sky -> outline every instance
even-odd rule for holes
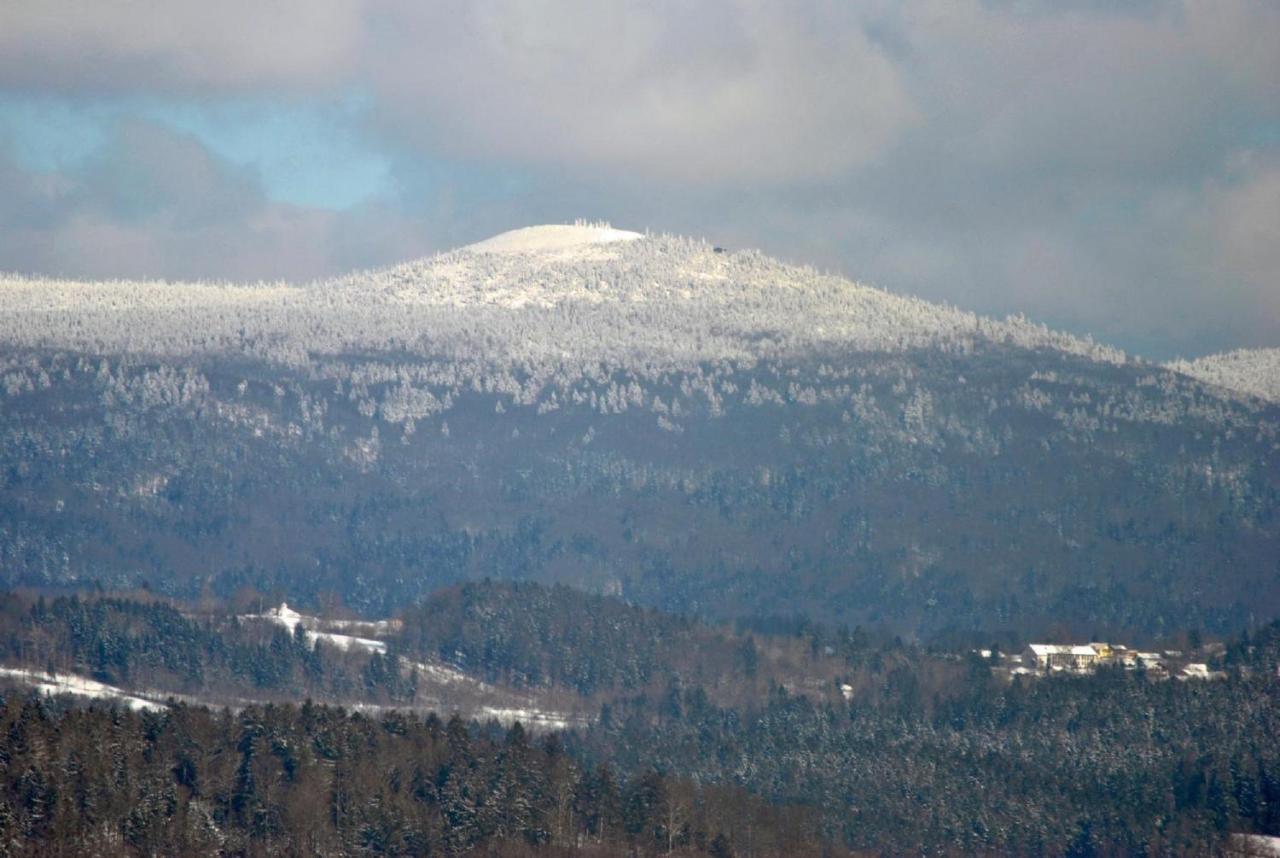
[[[888,289],[996,316],[1019,314],[1156,359],[1280,343],[1280,2],[1272,0],[830,0],[634,0],[273,0],[114,0],[8,0],[0,6],[0,271],[68,277],[309,281],[431,254],[519,226],[587,218],[625,228],[697,236],[733,248],[749,247]]]

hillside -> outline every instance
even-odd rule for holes
[[[798,612],[839,624],[877,626],[908,635],[1072,633],[1140,639],[1192,628],[1224,632],[1251,627],[1280,613],[1280,407],[1019,319],[991,320],[778,262],[753,251],[722,252],[703,242],[580,225],[523,230],[421,261],[314,284],[73,283],[3,278],[0,290],[0,584],[58,588],[94,583],[192,597],[254,589],[305,607],[337,601],[368,615],[390,614],[442,585],[488,577],[558,582],[642,604],[717,618]]]
[[[798,621],[790,634],[743,634],[561,588],[487,582],[446,588],[399,618],[366,622],[301,615],[285,607],[250,615],[168,604],[152,595],[39,598],[10,593],[0,598],[0,727],[7,739],[0,775],[0,834],[16,854],[199,854],[299,847],[322,853],[681,855],[922,854],[1218,854],[1231,833],[1280,831],[1280,683],[1280,622],[1226,645],[1213,641],[1193,653],[1212,662],[1217,678],[1181,681],[1141,668],[1104,667],[1091,674],[1011,675],[980,654],[941,652]],[[586,715],[565,726],[508,712],[501,726],[476,692],[513,694],[436,662],[426,672],[416,660],[444,652],[470,670],[518,682],[522,694],[558,694]],[[444,669],[454,675],[437,693],[470,684],[472,707],[457,697],[423,705],[423,687]]]
[[[1203,381],[1244,395],[1257,397],[1275,403],[1280,402],[1280,349],[1243,349],[1204,357],[1193,361],[1179,361],[1169,364],[1170,368]]]

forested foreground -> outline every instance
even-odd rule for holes
[[[1041,681],[995,691],[976,682],[974,696],[931,704],[919,698],[919,680],[906,674],[895,677],[893,694],[874,706],[828,707],[778,690],[766,706],[752,710],[716,708],[700,689],[672,689],[658,701],[641,696],[608,707],[597,724],[584,731],[536,736],[511,728],[393,712],[375,717],[312,704],[251,706],[237,713],[176,705],[159,713],[106,708],[69,708],[19,692],[0,708],[0,841],[6,854],[586,854],[791,855],[820,854],[1217,855],[1230,832],[1280,833],[1280,699],[1273,677],[1237,677],[1216,683],[1153,682],[1122,674]]]
[[[147,713],[65,707],[15,686],[0,709],[0,844],[12,854],[561,854],[787,855],[855,850],[873,854],[1212,855],[1232,832],[1280,833],[1280,622],[1210,651],[1225,680],[1183,682],[1112,668],[1090,676],[1018,677],[1011,681],[986,660],[802,621],[766,620],[722,629],[558,587],[494,583],[449,588],[406,612],[385,638],[389,653],[332,653],[297,634],[227,618],[192,620],[171,605],[97,596],[43,599],[13,594],[0,601],[0,649],[9,663],[56,668],[130,689],[180,688],[244,708],[222,712],[173,703]],[[450,671],[568,700],[596,717],[579,730],[546,734],[425,714],[364,705],[402,706],[388,689],[412,675],[405,661],[447,656]],[[367,714],[316,704],[246,704],[253,694],[284,701],[314,688]]]
[[[913,854],[1146,855],[1211,855],[1230,831],[1280,832],[1280,698],[1273,678],[1205,683],[1156,682],[1125,675],[1046,679],[998,690],[984,688],[969,697],[932,704],[920,696],[920,677],[899,672],[891,696],[879,706],[829,707],[779,692],[762,711],[747,712],[711,706],[700,690],[674,691],[655,710],[618,706],[576,746],[594,760],[610,760],[621,769],[648,764],[705,782],[740,782],[771,801],[806,804],[822,813],[824,838],[850,848]]]
[[[661,699],[634,699],[607,706],[589,732],[572,736],[570,746],[590,761],[609,761],[623,771],[643,764],[706,782],[740,783],[773,802],[806,804],[820,811],[826,841],[873,852],[936,854],[1125,855],[1214,854],[1231,832],[1280,833],[1280,623],[1274,623],[1230,645],[1221,661],[1229,678],[1214,682],[1165,680],[1113,667],[1089,675],[999,680],[976,655],[968,659],[964,684],[938,659],[901,662],[892,646],[852,650],[845,658],[866,668],[852,702],[832,705],[778,689],[758,709],[715,706],[701,688],[671,685]]]
[[[822,845],[816,813],[806,808],[770,805],[735,786],[706,786],[645,770],[624,777],[606,765],[584,770],[554,735],[534,740],[518,724],[503,734],[470,729],[460,720],[419,719],[395,714],[376,719],[316,705],[250,707],[238,714],[180,707],[156,715],[97,708],[54,712],[46,702],[11,699],[0,710],[0,853],[12,855],[206,855],[458,855],[654,854],[783,856],[832,853]]]

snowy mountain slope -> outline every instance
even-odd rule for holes
[[[996,320],[867,287],[805,268],[785,265],[752,251],[722,255],[703,242],[669,237],[648,238],[611,228],[544,226],[518,230],[436,257],[309,286],[110,282],[93,284],[0,277],[0,345],[16,348],[64,348],[92,354],[146,354],[175,357],[203,354],[240,354],[301,366],[314,358],[357,351],[397,351],[424,357],[447,357],[491,364],[659,364],[676,369],[707,361],[748,361],[825,349],[887,352],[929,346],[962,352],[983,341],[1053,349],[1110,362],[1124,362],[1121,352],[1016,319]]]
[[[334,592],[358,612],[385,615],[439,586],[485,576],[567,583],[641,603],[720,617],[793,610],[844,623],[879,623],[913,634],[1001,626],[1035,633],[1058,622],[1087,624],[1081,634],[1244,628],[1280,604],[1280,408],[1017,318],[1000,321],[867,287],[748,251],[723,253],[700,241],[578,225],[531,228],[422,260],[309,285],[93,283],[0,279],[0,585],[150,584],[179,597],[251,587],[306,605]],[[373,640],[379,635],[337,628],[318,631]]]
[[[1267,349],[1246,349],[1206,356],[1193,361],[1176,361],[1168,365],[1171,369],[1198,379],[1206,383],[1280,404],[1280,348]]]

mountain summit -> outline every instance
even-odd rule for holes
[[[643,238],[639,233],[615,229],[606,223],[597,224],[580,221],[572,225],[544,225],[527,227],[508,231],[468,246],[462,249],[478,253],[528,253],[559,252],[621,241],[631,241]]]

